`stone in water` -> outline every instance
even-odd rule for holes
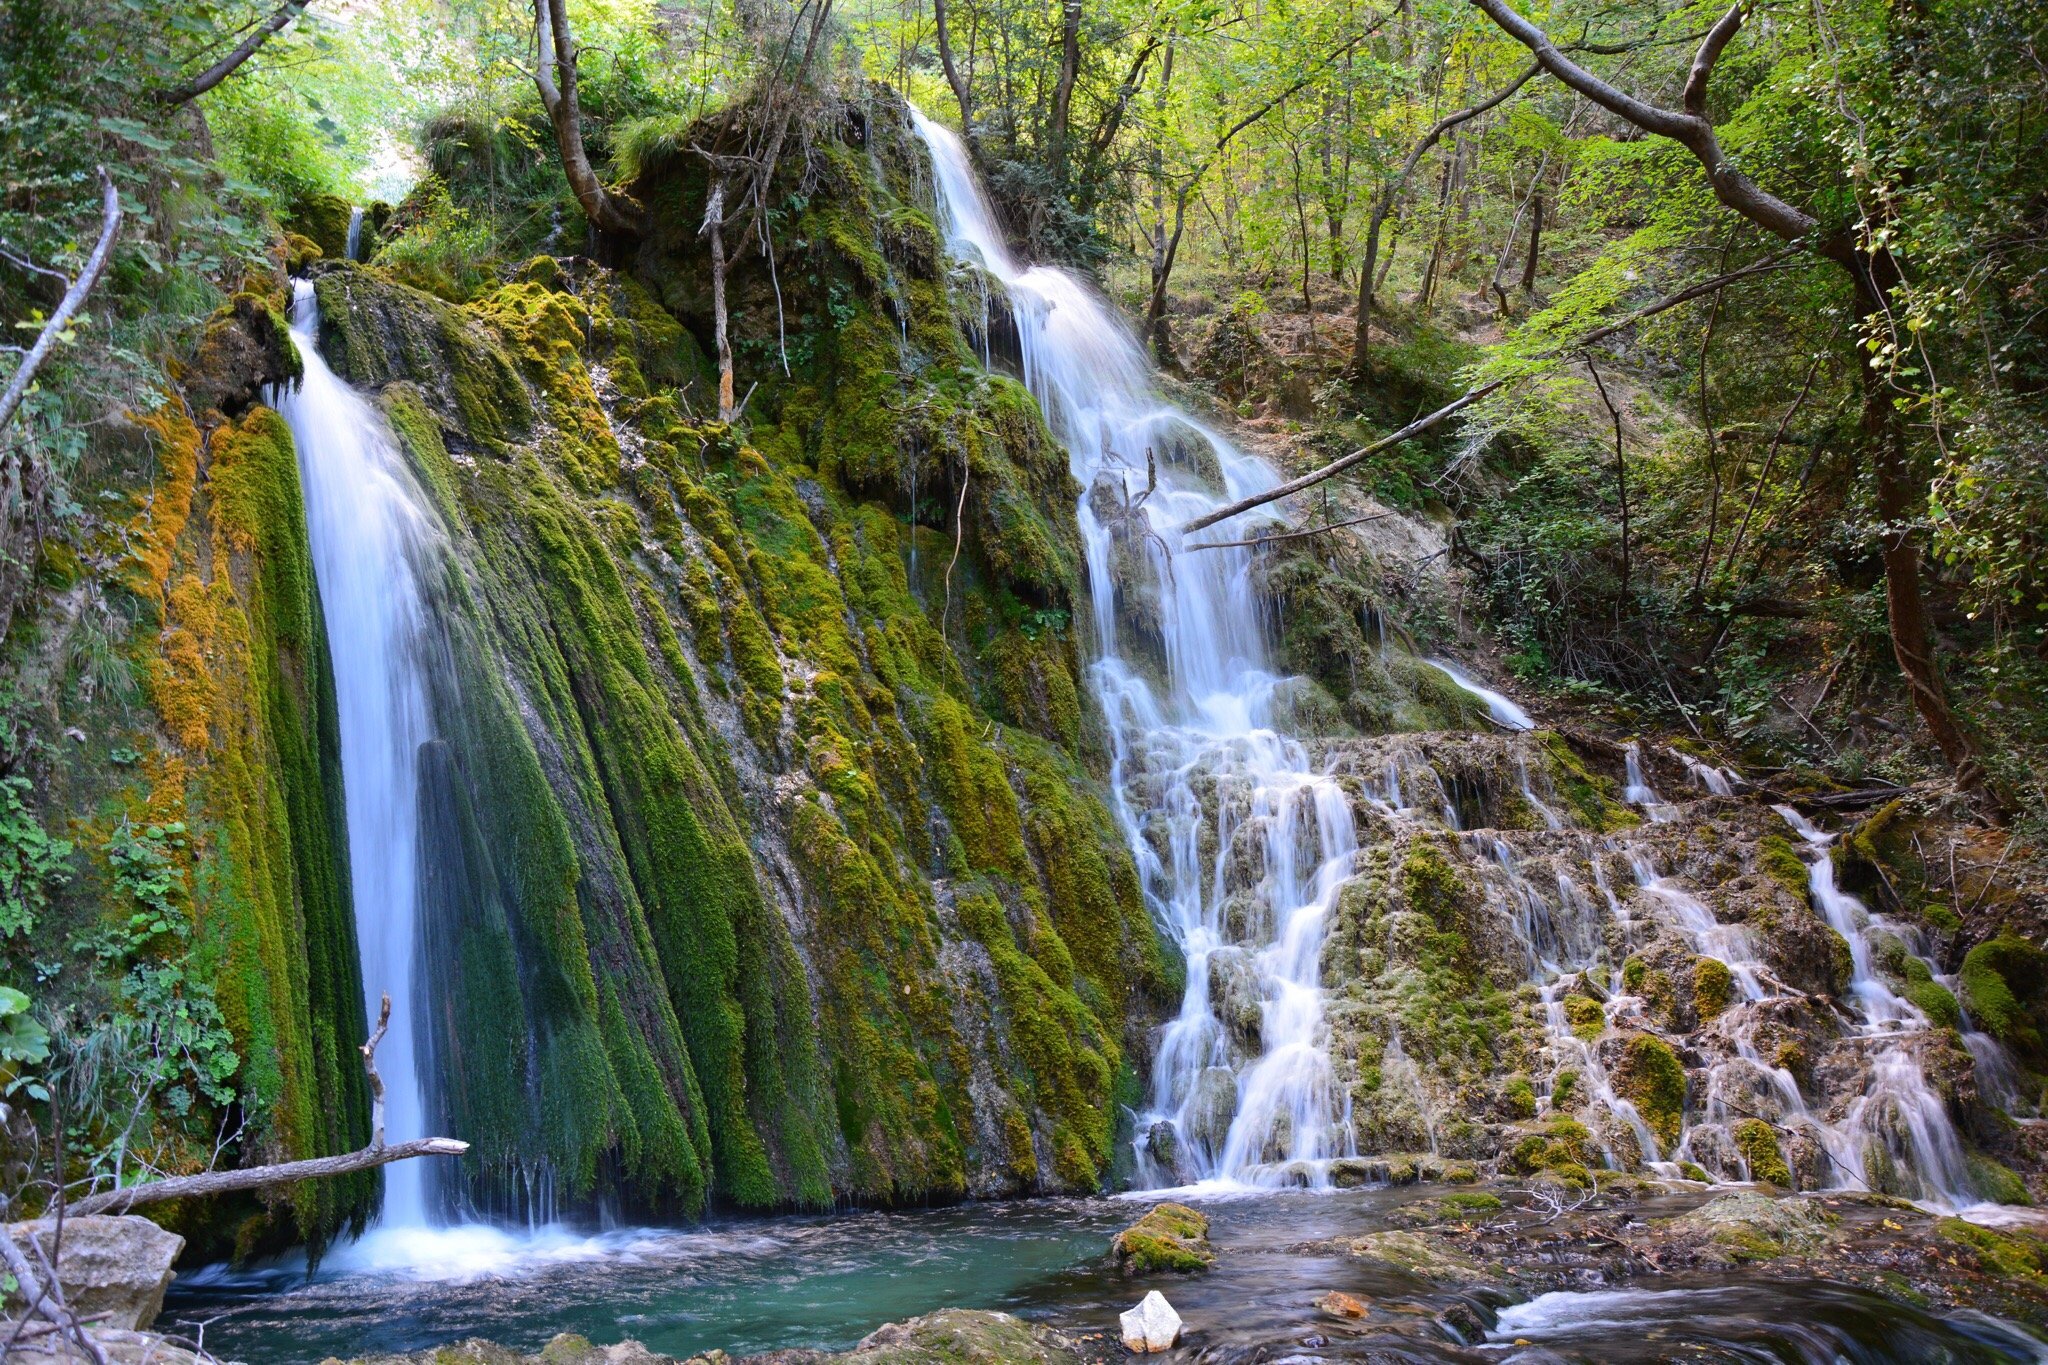
[[[1367,1310],[1366,1306],[1361,1300],[1347,1293],[1332,1290],[1317,1300],[1317,1307],[1326,1314],[1339,1317],[1356,1319],[1365,1317]]]
[[[1183,1321],[1160,1292],[1152,1291],[1147,1294],[1137,1307],[1120,1315],[1123,1344],[1133,1353],[1163,1352],[1172,1348],[1180,1338]]]

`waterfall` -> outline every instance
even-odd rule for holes
[[[1141,1129],[1140,1170],[1147,1181],[1321,1182],[1326,1160],[1353,1152],[1353,1140],[1327,1051],[1320,960],[1327,916],[1351,870],[1357,843],[1350,806],[1336,778],[1313,767],[1302,744],[1272,727],[1275,685],[1247,549],[1189,549],[1178,528],[1195,517],[1275,484],[1275,473],[1158,396],[1144,352],[1102,299],[1065,271],[1020,263],[1008,250],[958,138],[913,110],[916,131],[932,156],[939,214],[951,255],[1004,286],[1014,318],[1024,377],[1085,491],[1077,511],[1093,607],[1094,658],[1089,679],[1111,730],[1111,796],[1154,916],[1177,940],[1188,961],[1186,997],[1162,1036]],[[1227,1025],[1215,1009],[1218,990],[1256,991]],[[1118,583],[1119,562],[1147,578],[1135,592]],[[1205,457],[1207,476],[1178,457],[1191,448]],[[1133,630],[1119,611],[1144,617]]]
[[[360,233],[364,215],[363,206],[354,206],[351,210],[351,214],[345,241],[344,258],[350,261],[359,260]]]
[[[1859,899],[1837,887],[1831,848],[1833,836],[1820,831],[1790,806],[1774,807],[1806,843],[1810,894],[1815,907],[1850,946],[1852,965],[1850,997],[1860,1019],[1855,1033],[1871,1045],[1871,1080],[1840,1125],[1848,1152],[1861,1155],[1865,1171],[1872,1165],[1871,1153],[1881,1151],[1901,1182],[1917,1181],[1920,1202],[1952,1210],[1980,1203],[1961,1140],[1943,1102],[1909,1048],[1910,1039],[1932,1027],[1924,1011],[1892,990],[1874,968],[1874,933],[1889,933],[1932,970],[1913,931],[1882,919]],[[1971,1050],[2002,1054],[1994,1040],[1979,1035],[1982,1041]]]
[[[1534,729],[1534,721],[1522,707],[1498,691],[1487,688],[1447,661],[1431,657],[1423,661],[1444,674],[1461,689],[1479,698],[1486,705],[1490,718],[1504,729],[1519,731]]]
[[[427,613],[416,566],[438,532],[424,511],[396,442],[378,411],[333,373],[319,352],[317,305],[310,280],[295,282],[291,335],[305,369],[300,385],[269,396],[292,430],[297,452],[311,549],[335,677],[351,878],[363,987],[374,1020],[378,995],[388,992],[393,1006],[388,1031],[375,1056],[385,1083],[386,1135],[390,1142],[425,1136],[427,1111],[413,985],[417,938],[418,753],[432,735],[423,647]],[[390,1227],[416,1226],[429,1222],[425,1162],[413,1159],[386,1166],[381,1222]]]

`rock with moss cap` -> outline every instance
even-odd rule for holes
[[[1184,1205],[1170,1202],[1157,1205],[1139,1221],[1117,1234],[1110,1247],[1121,1269],[1128,1273],[1148,1273],[1160,1271],[1191,1272],[1206,1269],[1216,1258],[1208,1239],[1209,1220],[1203,1214]]]
[[[1808,1254],[1819,1250],[1833,1241],[1836,1219],[1817,1204],[1800,1198],[1773,1198],[1749,1191],[1720,1196],[1681,1216],[1652,1224],[1666,1245],[1692,1250],[1700,1261],[1708,1263],[1736,1263],[1769,1261],[1788,1254]]]

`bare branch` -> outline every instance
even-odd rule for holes
[[[1182,546],[1184,551],[1260,546],[1318,535],[1396,516],[1395,512],[1380,512],[1300,530],[1270,533],[1232,541],[1208,542]]]
[[[1448,404],[1372,444],[1350,453],[1312,472],[1189,521],[1180,528],[1184,533],[1202,529],[1243,512],[1273,502],[1314,485],[1353,466],[1372,455],[1423,433],[1502,387],[1507,380],[1496,380],[1468,391]]]
[[[159,103],[171,106],[183,105],[216,87],[251,57],[259,48],[293,21],[306,7],[310,0],[287,0],[269,18],[226,55],[195,78],[156,93],[155,98]]]
[[[1443,407],[1420,418],[1388,436],[1295,479],[1192,520],[1180,527],[1184,533],[1204,528],[1238,514],[1275,501],[1312,486],[1351,467],[1373,454],[1419,435],[1506,385],[1510,380],[1503,377],[1470,390]],[[1752,265],[1715,277],[1662,298],[1566,344],[1555,346],[1547,354],[1583,349],[1653,315],[1777,267],[1793,253],[1783,252]]]
[[[1682,106],[1686,113],[1696,117],[1704,117],[1707,90],[1714,67],[1723,51],[1742,26],[1746,10],[1741,2],[1731,7],[1709,31],[1697,52],[1681,97]]]
[[[17,368],[0,400],[0,429],[4,429],[25,396],[38,370],[90,293],[106,266],[123,217],[118,191],[105,167],[97,167],[102,189],[102,226],[99,239],[83,270],[70,284],[58,306],[40,332],[35,343]]]
[[[1668,137],[1686,147],[1705,168],[1718,200],[1785,241],[1797,241],[1811,236],[1819,226],[1812,216],[1763,190],[1725,159],[1712,125],[1697,113],[1671,110],[1644,102],[1611,85],[1565,56],[1546,33],[1514,10],[1505,0],[1470,0],[1500,28],[1528,48],[1544,68],[1569,87],[1645,131]],[[1692,70],[1701,85],[1698,98],[1703,101],[1705,82],[1717,57],[1740,24],[1739,6],[1711,29]]]
[[[390,1145],[368,1147],[346,1154],[276,1164],[171,1177],[90,1196],[69,1206],[71,1214],[124,1213],[143,1205],[181,1198],[206,1197],[358,1172],[406,1159],[425,1156],[461,1156],[470,1149],[467,1141],[431,1136]]]

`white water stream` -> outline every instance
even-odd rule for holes
[[[1211,1181],[1258,1184],[1320,1182],[1326,1161],[1352,1152],[1352,1139],[1327,1053],[1320,960],[1326,920],[1341,885],[1351,876],[1356,839],[1350,805],[1335,778],[1312,767],[1302,745],[1273,726],[1275,686],[1247,549],[1189,550],[1178,528],[1192,518],[1276,483],[1274,472],[1157,395],[1144,352],[1102,299],[1066,271],[1020,263],[1009,251],[958,138],[919,114],[913,118],[933,161],[939,210],[950,253],[1000,282],[1015,320],[1026,383],[1069,452],[1072,472],[1085,491],[1078,510],[1094,612],[1092,684],[1112,732],[1114,799],[1152,910],[1185,952],[1189,978],[1179,1014],[1165,1027],[1145,1113],[1139,1115],[1141,1179],[1156,1186]],[[1212,967],[1257,993],[1251,1037],[1218,1018]],[[1202,453],[1199,470],[1173,457],[1187,447]],[[1119,557],[1147,581],[1118,581]],[[1136,634],[1156,644],[1157,659],[1145,658]]]
[[[297,450],[309,536],[336,684],[351,879],[363,986],[374,1028],[378,996],[388,992],[392,1005],[390,1025],[375,1057],[386,1088],[386,1139],[392,1143],[426,1135],[426,1104],[415,1022],[414,971],[417,943],[418,750],[432,735],[422,645],[427,617],[415,565],[438,530],[426,516],[395,440],[378,411],[332,372],[319,352],[317,307],[311,281],[295,282],[291,335],[305,369],[300,385],[270,395],[290,426]],[[429,1222],[425,1161],[411,1160],[385,1166],[380,1223],[387,1228],[418,1226]]]

